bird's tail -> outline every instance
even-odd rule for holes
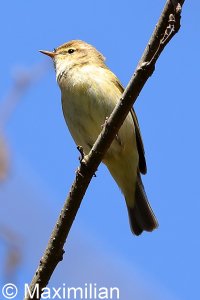
[[[130,207],[127,202],[127,204],[130,226],[133,233],[138,236],[139,235],[144,231],[146,231],[150,232],[157,228],[158,227],[158,223],[153,211],[148,201],[144,188],[141,178],[139,173],[138,173],[136,186],[135,195],[134,207]]]

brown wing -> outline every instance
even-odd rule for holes
[[[141,134],[137,117],[135,112],[134,109],[131,109],[131,115],[132,115],[135,127],[136,137],[137,145],[139,156],[139,169],[142,174],[146,174],[147,172],[147,167],[146,163],[144,147]]]
[[[135,127],[136,139],[139,156],[139,169],[142,174],[146,174],[147,173],[147,169],[145,155],[144,147],[141,134],[137,117],[135,112],[134,109],[131,109],[131,113],[134,123]],[[124,89],[120,82],[119,82],[117,78],[116,77],[114,82],[116,86],[117,86],[121,93],[125,92],[124,91]]]

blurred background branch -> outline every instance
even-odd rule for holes
[[[4,264],[2,267],[2,272],[3,282],[7,283],[8,282],[16,282],[17,272],[18,268],[20,265],[22,261],[23,257],[23,249],[24,247],[23,242],[20,236],[15,232],[7,225],[6,226],[1,224],[0,225],[0,242],[3,243],[6,249]]]
[[[0,133],[0,182],[5,180],[7,178],[9,166],[9,151],[6,139],[3,134],[1,130]]]
[[[2,183],[9,179],[9,171],[11,166],[10,161],[10,153],[13,151],[10,151],[7,140],[5,130],[7,125],[21,100],[30,87],[36,83],[43,76],[47,69],[47,65],[43,63],[36,65],[29,69],[25,69],[19,68],[15,69],[13,73],[13,83],[5,98],[0,102],[0,183]],[[13,231],[8,224],[0,224],[0,242],[5,246],[6,250],[4,265],[2,265],[2,277],[4,282],[13,282],[16,278],[16,273],[19,266],[23,258],[23,249],[22,240],[18,233]]]
[[[6,179],[9,171],[10,155],[9,147],[5,133],[5,128],[7,124],[11,118],[18,105],[22,99],[27,90],[34,84],[42,78],[47,69],[47,64],[41,63],[29,69],[25,69],[19,68],[15,69],[13,73],[13,83],[7,95],[4,99],[0,101],[0,182]]]
[[[2,130],[6,125],[10,118],[11,118],[12,114],[16,108],[18,103],[21,101],[22,97],[29,88],[38,81],[39,81],[44,74],[47,70],[47,64],[41,63],[37,65],[36,65],[29,69],[21,68],[14,68],[13,75],[13,83],[11,88],[8,92],[8,94],[0,103],[0,129]]]

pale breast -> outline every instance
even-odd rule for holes
[[[82,146],[87,155],[98,136],[106,119],[110,115],[121,95],[121,94],[109,77],[110,73],[106,73],[105,69],[98,68],[97,70],[88,69],[90,68],[78,72],[74,72],[70,77],[66,78],[66,82],[62,84],[62,104],[64,116],[68,127],[76,144]],[[127,147],[132,146],[136,151],[136,147],[134,131],[134,124],[131,115],[129,114],[125,121],[116,138],[112,144],[109,150],[110,153],[118,153]]]

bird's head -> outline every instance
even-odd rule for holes
[[[40,52],[52,58],[53,59],[56,71],[57,77],[58,79],[59,74],[67,73],[68,72],[75,67],[81,67],[88,64],[95,64],[99,66],[105,66],[104,61],[106,60],[105,59],[102,54],[98,51],[91,45],[83,41],[79,40],[73,40],[71,41],[66,43],[53,50],[55,51],[50,51],[40,50]]]

